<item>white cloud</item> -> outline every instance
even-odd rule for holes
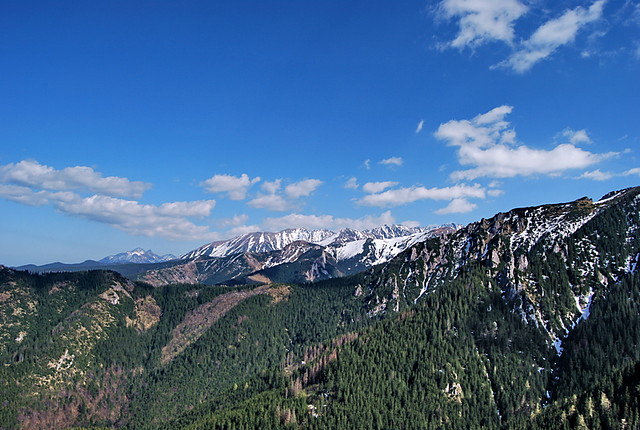
[[[637,175],[640,176],[640,168],[633,168],[628,170],[623,173],[623,176]]]
[[[198,217],[200,218],[209,216],[216,203],[215,200],[201,200],[199,201],[177,202],[170,202],[157,206],[145,205],[153,208],[157,207],[157,215],[175,217]]]
[[[395,223],[395,219],[389,210],[378,216],[374,216],[368,215],[357,219],[347,218],[337,218],[331,215],[306,215],[295,213],[277,218],[268,218],[264,220],[263,225],[269,231],[280,231],[288,228],[299,227],[310,229],[321,229],[338,230],[344,228],[351,228],[360,230],[378,227],[385,224],[390,225]]]
[[[463,147],[469,145],[471,145],[482,148],[486,148],[498,143],[513,143],[515,139],[515,132],[509,128],[509,123],[504,121],[504,117],[514,109],[510,106],[500,106],[484,114],[479,115],[471,120],[453,120],[440,125],[435,134],[438,139],[449,141],[450,145]]]
[[[398,185],[398,182],[390,181],[385,181],[381,182],[369,182],[363,185],[363,190],[367,193],[378,193],[388,188]]]
[[[107,177],[89,167],[83,166],[68,167],[61,170],[57,170],[49,166],[43,165],[33,160],[24,160],[17,163],[11,163],[0,167],[0,183],[20,185],[38,189],[57,191],[69,191],[73,190],[86,191],[119,197],[140,197],[146,190],[150,188],[151,184],[138,181],[131,181],[127,178],[111,176]]]
[[[561,144],[550,150],[533,149],[523,145],[515,148],[511,148],[504,145],[498,145],[485,149],[469,146],[460,148],[459,153],[460,163],[464,165],[477,165],[472,169],[452,172],[452,178],[456,180],[471,180],[481,177],[498,177],[503,178],[519,176],[529,176],[537,174],[541,174],[554,176],[571,169],[582,169],[597,163],[605,158],[605,155],[595,154],[585,151],[570,144]]]
[[[160,206],[141,204],[139,202],[98,195],[85,198],[79,197],[70,201],[53,201],[54,206],[63,212],[91,220],[111,225],[130,234],[154,237],[159,236],[174,240],[209,240],[217,237],[216,233],[211,233],[207,227],[193,224],[187,217],[202,217],[208,215],[215,204],[215,201],[182,202],[166,203]]]
[[[527,12],[528,8],[518,0],[443,0],[440,5],[441,10],[447,18],[459,18],[459,31],[457,36],[449,45],[457,48],[476,47],[488,42],[496,40],[511,44],[514,37],[514,22]]]
[[[500,196],[504,194],[504,191],[500,189],[489,189],[487,192],[488,195],[492,197],[496,197]]]
[[[35,191],[28,187],[13,185],[4,185],[0,184],[0,197],[22,204],[30,206],[41,206],[49,204],[51,200],[60,201],[75,199],[78,195],[75,193],[66,191],[62,192],[54,192],[42,190]]]
[[[233,228],[229,230],[224,233],[224,237],[233,237],[249,233],[257,232],[261,230],[260,225],[242,225]]]
[[[273,181],[266,181],[262,184],[261,189],[270,194],[274,194],[281,188],[281,184],[282,180],[281,179],[277,179]]]
[[[370,170],[371,168],[371,161],[370,159],[366,159],[363,163],[363,166],[366,168],[364,169]]]
[[[297,200],[303,197],[307,197],[313,193],[323,182],[316,179],[309,179],[296,182],[290,184],[285,187],[283,193],[281,191],[281,178],[271,182],[265,182],[261,188],[268,193],[260,193],[246,204],[253,207],[273,211],[284,211],[289,210],[296,206]]]
[[[241,200],[245,199],[249,188],[254,184],[260,181],[260,177],[250,179],[248,175],[243,173],[240,177],[224,174],[215,175],[200,184],[209,192],[214,193],[225,192],[231,200]]]
[[[390,190],[377,194],[370,194],[358,200],[358,204],[365,206],[386,207],[390,207],[397,206],[425,199],[438,200],[450,200],[458,198],[485,198],[485,189],[478,184],[471,186],[462,184],[443,188],[436,188],[414,187]]]
[[[266,209],[272,211],[285,211],[291,209],[292,203],[286,199],[282,195],[276,194],[260,194],[248,202],[247,204],[255,208]]]
[[[217,233],[210,232],[208,227],[196,225],[186,218],[201,218],[209,215],[215,204],[214,200],[183,202],[170,202],[158,206],[154,205],[142,204],[136,201],[123,199],[102,195],[95,195],[88,197],[83,197],[73,192],[67,192],[35,191],[27,187],[8,185],[0,185],[0,197],[19,203],[29,205],[51,205],[61,212],[109,225],[134,235],[151,236],[158,236],[174,240],[212,240],[218,237]]]
[[[601,17],[605,0],[597,0],[587,9],[579,6],[574,9],[567,10],[564,14],[557,18],[548,21],[539,27],[528,40],[524,41],[520,48],[504,61],[498,64],[498,66],[510,68],[518,73],[523,73],[532,68],[534,64],[550,56],[560,47],[573,41],[581,28],[588,24],[597,20]]]
[[[413,227],[417,227],[421,226],[421,223],[419,221],[411,220],[406,220],[399,223],[402,225],[413,228]]]
[[[574,145],[582,143],[592,143],[591,139],[585,129],[575,131],[570,129],[566,129],[562,134],[568,139],[570,143]]]
[[[245,214],[234,215],[234,216],[230,218],[221,219],[217,221],[217,225],[221,228],[235,227],[243,225],[249,220],[249,216]]]
[[[403,159],[400,157],[391,157],[387,159],[385,159],[380,161],[379,164],[386,165],[401,166],[403,163]]]
[[[352,177],[346,181],[344,185],[344,188],[349,189],[358,189],[359,186],[357,182],[357,178],[356,177]]]
[[[435,211],[438,214],[466,213],[470,212],[478,206],[475,204],[470,202],[463,198],[456,198],[451,201],[446,207]]]
[[[420,133],[422,131],[424,124],[424,120],[420,120],[416,128],[415,133]]]
[[[469,120],[453,120],[440,125],[435,134],[436,137],[458,147],[458,160],[461,165],[476,167],[470,169],[453,172],[451,176],[453,180],[471,180],[481,177],[502,178],[540,174],[549,175],[558,175],[567,170],[585,168],[615,154],[613,153],[597,154],[586,151],[571,144],[560,144],[550,150],[528,148],[524,145],[516,145],[516,133],[503,118],[513,110],[511,106],[502,106]]]
[[[582,179],[588,179],[600,181],[604,181],[610,179],[614,176],[612,173],[607,172],[603,172],[598,169],[597,170],[585,172],[577,178]]]
[[[287,185],[284,190],[286,195],[290,198],[295,199],[308,196],[316,190],[323,182],[319,180],[315,179],[307,179]]]

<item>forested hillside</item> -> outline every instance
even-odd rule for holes
[[[636,428],[640,427],[640,278],[636,268],[640,251],[640,189],[631,189],[605,196],[599,203],[584,198],[571,203],[519,209],[471,224],[455,232],[414,245],[393,260],[354,276],[305,284],[270,284],[230,287],[178,284],[155,288],[141,282],[133,283],[113,272],[99,271],[35,275],[4,268],[0,272],[0,428],[67,428],[72,427],[155,428],[323,428],[434,428],[470,429]]]

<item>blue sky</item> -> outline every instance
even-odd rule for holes
[[[161,253],[181,254],[210,241],[254,230],[274,231],[290,227],[325,228],[370,228],[387,223],[415,225],[467,223],[516,207],[573,200],[585,196],[597,199],[609,191],[640,184],[640,4],[636,1],[503,0],[381,1],[163,1],[43,2],[0,2],[0,186],[0,265],[92,260],[140,246]]]

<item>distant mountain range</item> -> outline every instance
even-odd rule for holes
[[[29,265],[17,268],[33,272],[78,271],[97,269],[113,270],[132,279],[141,280],[156,286],[172,283],[194,283],[217,284],[260,283],[267,280],[277,282],[308,282],[353,274],[388,261],[413,244],[437,236],[455,231],[458,227],[454,223],[440,226],[420,227],[408,227],[400,225],[385,226],[368,230],[343,229],[337,232],[328,230],[308,230],[303,228],[289,229],[278,232],[257,232],[245,234],[226,240],[209,243],[185,254],[178,258],[170,254],[159,256],[150,250],[146,251],[140,248],[106,257],[98,261],[88,260],[82,263],[73,264],[53,263],[41,266]]]
[[[415,243],[456,230],[457,226],[451,224],[437,227],[407,227],[400,225],[386,226],[369,230],[344,229],[337,232],[325,230],[290,229],[275,233],[263,232],[245,234],[226,241],[212,242],[184,255],[174,264],[139,274],[136,278],[156,286],[172,283],[243,284],[270,282],[310,282],[353,274],[388,261]]]
[[[374,229],[361,231],[347,228],[337,232],[326,230],[308,230],[304,228],[287,229],[276,233],[266,232],[257,232],[241,235],[228,240],[213,242],[187,253],[179,258],[189,260],[201,257],[223,257],[247,252],[258,253],[269,252],[282,249],[294,242],[301,241],[325,246],[329,245],[340,244],[367,239],[390,239],[443,229],[455,229],[455,224],[435,227],[408,227],[401,225],[384,226]]]
[[[125,276],[131,277],[152,268],[156,268],[169,261],[175,260],[177,257],[171,254],[160,256],[156,254],[151,250],[145,250],[141,248],[137,248],[133,250],[112,255],[105,257],[98,261],[92,260],[86,260],[80,263],[66,263],[56,262],[43,265],[34,265],[32,264],[16,267],[16,269],[29,271],[35,273],[60,272],[75,272],[80,271],[106,269],[115,271]]]

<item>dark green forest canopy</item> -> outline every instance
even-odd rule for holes
[[[619,195],[606,208],[583,199],[569,204],[516,210],[466,227],[450,237],[419,243],[391,262],[353,276],[309,284],[276,284],[229,287],[181,284],[155,288],[108,271],[95,271],[38,275],[0,267],[0,428],[234,428],[386,429],[390,428],[461,429],[639,428],[640,424],[640,280],[636,267],[640,251],[638,193],[634,190]],[[524,247],[521,227],[531,214],[559,221],[554,230],[541,223],[538,241]],[[578,227],[559,235],[572,223]]]

